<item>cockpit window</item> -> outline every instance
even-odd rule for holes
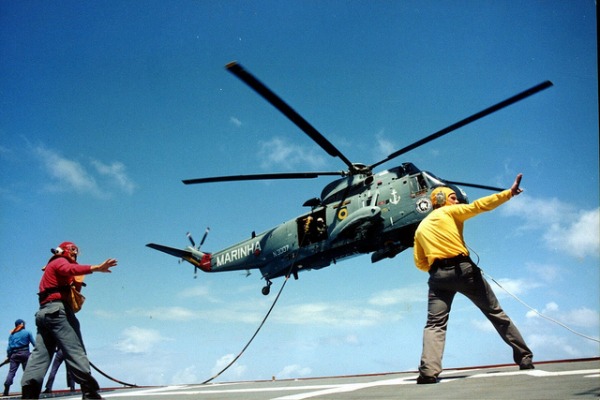
[[[409,184],[410,188],[411,196],[415,196],[420,195],[427,191],[429,186],[426,180],[423,175],[424,174],[419,173],[419,174],[414,175],[409,178]]]
[[[428,182],[429,187],[445,186],[445,183],[431,173],[424,171],[423,170],[422,174]]]

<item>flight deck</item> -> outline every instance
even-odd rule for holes
[[[437,384],[416,385],[418,373],[414,371],[351,376],[219,383],[164,386],[103,389],[101,393],[105,399],[148,400],[181,399],[190,400],[224,400],[233,399],[256,400],[310,400],[423,399],[534,399],[546,400],[585,399],[598,399],[600,395],[600,358],[539,362],[533,370],[520,370],[514,365],[485,366],[444,370]],[[42,395],[42,398],[81,399],[81,393],[64,393],[58,392],[52,395]]]

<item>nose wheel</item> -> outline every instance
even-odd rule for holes
[[[269,295],[270,291],[270,287],[271,287],[272,283],[271,281],[267,279],[266,284],[267,285],[262,288],[262,294],[266,296]]]

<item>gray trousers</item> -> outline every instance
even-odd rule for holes
[[[99,390],[99,385],[91,374],[91,370],[81,335],[79,322],[72,310],[61,302],[53,302],[41,306],[36,315],[37,336],[36,345],[30,357],[21,382],[23,387],[28,387],[27,392],[31,392],[31,388],[35,388],[38,396],[41,389],[44,377],[49,367],[57,347],[62,350],[64,360],[75,381],[80,384],[83,393],[92,393]]]
[[[59,348],[55,354],[47,381],[45,387],[47,391],[51,391],[53,386],[54,381],[61,364],[63,363],[64,359],[62,352]],[[68,368],[66,368],[66,381],[71,391],[74,391],[75,383],[70,372]]]
[[[423,348],[419,370],[421,375],[427,377],[436,377],[442,372],[442,359],[444,350],[447,328],[452,302],[456,293],[461,293],[471,300],[483,313],[493,325],[503,340],[512,348],[514,362],[519,364],[524,360],[532,358],[532,353],[526,344],[519,331],[501,307],[491,287],[483,277],[480,270],[469,258],[454,262],[450,262],[434,267],[430,271],[428,301],[428,312],[427,321],[423,335]]]

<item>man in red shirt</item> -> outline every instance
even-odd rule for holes
[[[80,291],[83,282],[82,276],[96,272],[111,273],[111,268],[117,265],[117,259],[108,259],[97,265],[81,265],[77,263],[78,248],[73,242],[63,242],[57,248],[52,250],[53,254],[45,268],[39,287],[39,294],[40,308],[36,315],[37,335],[35,348],[32,353],[22,379],[22,399],[38,399],[40,394],[44,377],[57,347],[61,349],[67,366],[72,373],[75,381],[81,385],[83,399],[102,399],[98,392],[100,386],[91,374],[91,370],[82,339],[79,322],[71,305],[71,286]]]

